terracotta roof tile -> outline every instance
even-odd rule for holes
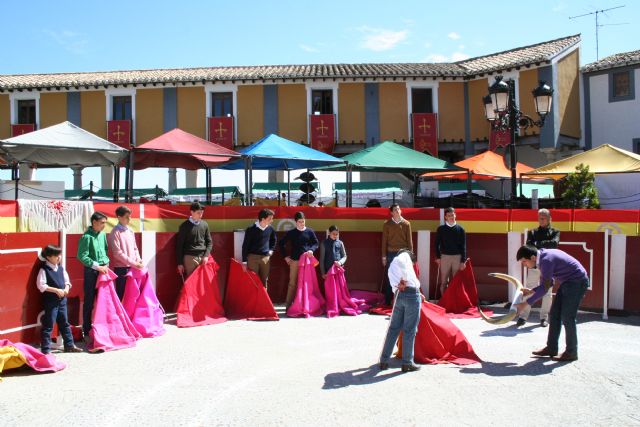
[[[600,60],[586,65],[582,67],[581,71],[585,73],[608,69],[632,65],[640,63],[640,50],[632,51],[611,55]]]

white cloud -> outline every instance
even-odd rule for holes
[[[446,55],[438,53],[431,54],[424,58],[422,62],[431,63],[442,63],[455,62],[467,59],[471,57],[465,53],[461,52],[454,52],[450,55]]]
[[[299,48],[303,50],[304,51],[314,53],[312,52],[317,52],[320,51],[316,48],[315,47],[304,44],[299,44]]]
[[[375,51],[383,51],[393,49],[398,44],[406,39],[408,35],[408,30],[396,31],[386,29],[374,28],[364,26],[359,28],[359,31],[365,34],[361,44],[361,46],[367,49]]]
[[[561,1],[553,7],[552,6],[552,11],[555,12],[559,12],[566,9],[567,7],[567,5],[563,2]]]
[[[450,32],[447,36],[449,38],[453,40],[457,40],[461,38],[461,37],[458,33],[454,32]]]
[[[66,50],[74,54],[81,55],[85,54],[87,52],[88,40],[84,38],[82,34],[74,32],[69,30],[57,31],[43,30],[43,32],[55,41],[55,42]]]

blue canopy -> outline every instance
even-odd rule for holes
[[[339,163],[343,163],[343,160],[301,144],[281,137],[274,134],[270,134],[252,145],[240,151],[243,157],[252,159],[250,169],[269,170],[283,170],[306,169],[329,165]],[[234,161],[220,167],[220,169],[234,170],[245,169],[246,165],[244,160]]]

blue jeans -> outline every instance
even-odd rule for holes
[[[96,291],[96,285],[99,272],[89,267],[84,266],[84,286],[83,315],[83,332],[85,337],[89,336],[92,326],[92,317]]]
[[[395,258],[398,254],[398,252],[387,252],[386,266],[384,269],[384,283],[383,287],[385,299],[385,304],[390,305],[393,298],[393,292],[389,282],[388,275],[388,270],[391,263]]]
[[[565,281],[560,286],[553,301],[550,312],[550,316],[549,329],[547,341],[547,347],[551,353],[558,353],[558,344],[561,328],[564,324],[566,340],[566,353],[573,355],[577,355],[577,348],[578,344],[576,323],[576,319],[579,305],[588,287],[588,279]]]
[[[67,298],[58,299],[55,295],[46,295],[43,302],[44,308],[44,314],[41,321],[42,325],[41,334],[41,351],[46,354],[50,352],[51,348],[51,335],[55,321],[58,325],[59,330],[63,338],[65,348],[70,348],[74,347],[74,342],[67,314]]]
[[[400,332],[403,331],[402,346],[402,364],[413,364],[414,348],[415,338],[420,317],[421,296],[417,289],[407,288],[406,292],[398,292],[397,294],[394,308],[385,340],[381,357],[379,362],[388,362]]]
[[[115,281],[115,289],[117,294],[120,301],[124,300],[123,299],[127,277],[126,276],[129,271],[130,267],[115,267],[113,270],[118,277]]]

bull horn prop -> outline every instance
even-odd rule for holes
[[[489,273],[490,276],[498,278],[504,280],[513,284],[516,288],[510,311],[506,315],[494,317],[490,317],[484,314],[479,305],[478,310],[482,318],[488,323],[496,325],[505,324],[514,320],[517,315],[517,311],[514,306],[517,301],[522,299],[522,292],[523,286],[521,282],[516,278],[512,276],[506,274],[500,273]]]

